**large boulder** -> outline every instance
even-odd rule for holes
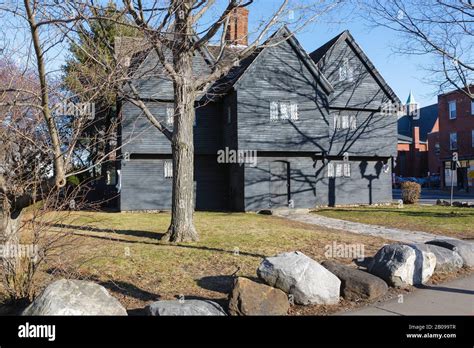
[[[433,274],[436,264],[436,256],[431,252],[424,251],[412,245],[392,244],[383,246],[374,257],[373,262],[369,268],[369,272],[385,280],[389,285],[397,287],[405,287],[409,285],[413,285],[425,283]]]
[[[233,289],[229,298],[229,309],[228,311],[230,315],[286,315],[290,307],[287,295],[282,290],[274,288],[264,284],[258,283],[246,278],[240,277],[235,280]]]
[[[332,261],[325,261],[321,264],[341,280],[341,295],[346,299],[351,301],[359,299],[375,299],[385,294],[388,289],[387,283],[380,278],[364,271]]]
[[[220,305],[215,302],[208,300],[172,300],[166,301],[164,300],[155,302],[147,306],[145,310],[148,315],[155,316],[225,316],[226,314]]]
[[[455,251],[461,256],[464,262],[464,265],[470,267],[474,267],[474,243],[467,241],[460,240],[454,239],[438,239],[426,242],[426,244],[432,245],[436,245],[450,250]]]
[[[301,252],[297,251],[293,252],[282,253],[272,257],[265,258],[260,265],[257,271],[258,276],[267,284],[280,289],[290,295],[295,303],[304,305],[313,304],[335,304],[339,302],[340,286],[341,282],[336,276],[318,263]]]
[[[436,262],[435,273],[446,273],[453,272],[462,267],[464,263],[462,258],[457,251],[448,249],[440,246],[428,244],[411,244],[419,249],[428,252],[432,252],[436,257]]]
[[[45,290],[25,309],[22,315],[32,316],[51,315],[109,315],[120,316],[127,315],[125,308],[120,304],[118,300],[111,296],[104,287],[92,282],[79,280],[60,279],[47,286]]]

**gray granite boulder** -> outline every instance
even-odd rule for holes
[[[127,315],[125,308],[121,305],[119,301],[110,295],[104,287],[93,282],[78,280],[61,279],[54,282],[47,286],[45,290],[26,308],[22,314],[26,316],[63,315],[101,315],[122,316]]]
[[[313,304],[335,304],[339,302],[341,281],[333,274],[314,260],[310,258],[301,252],[296,251],[292,252],[282,253],[272,257],[265,258],[258,268],[257,273],[260,278],[267,284],[280,289],[289,295],[290,302],[292,298],[295,303],[304,305]]]
[[[359,299],[375,299],[385,294],[388,290],[388,286],[386,282],[380,278],[364,271],[332,261],[325,261],[321,264],[341,280],[341,295],[346,299],[351,301]]]
[[[148,315],[155,316],[225,316],[226,314],[220,305],[215,302],[208,300],[165,300],[163,301],[157,301],[147,306],[145,310]]]
[[[447,273],[456,271],[458,269],[463,267],[464,262],[462,258],[457,251],[451,250],[437,245],[427,244],[407,244],[409,245],[413,245],[422,250],[426,252],[432,252],[436,257],[436,262],[435,273]]]
[[[374,257],[373,262],[369,268],[369,272],[385,280],[389,285],[397,287],[405,287],[409,285],[413,285],[425,283],[432,275],[436,266],[436,256],[431,252],[424,251],[411,245],[395,244],[390,244],[383,247],[378,251]]]
[[[474,267],[474,243],[472,242],[454,239],[437,239],[430,241],[426,242],[426,244],[435,245],[455,251],[461,256],[464,262],[464,265],[470,267]]]

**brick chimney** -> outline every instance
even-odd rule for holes
[[[226,40],[229,44],[234,45],[239,45],[248,46],[248,21],[249,9],[242,7],[237,7],[231,12],[228,26],[226,36]]]

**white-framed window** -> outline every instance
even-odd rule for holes
[[[458,146],[457,143],[457,133],[455,132],[451,133],[450,134],[450,150],[456,150]]]
[[[174,107],[172,106],[167,106],[166,111],[166,122],[168,126],[173,126],[174,122]]]
[[[279,103],[274,101],[273,100],[270,104],[270,120],[273,121],[277,121],[279,118]]]
[[[346,177],[350,177],[351,175],[351,164],[348,162],[347,162],[343,164],[343,176]]]
[[[231,124],[232,120],[232,109],[231,105],[228,105],[227,108],[226,116],[227,124]]]
[[[338,130],[339,129],[348,129],[355,130],[357,127],[357,120],[355,116],[354,115],[348,116],[350,115],[334,115],[334,129]]]
[[[173,176],[173,165],[172,161],[168,160],[166,161],[164,161],[164,177],[167,178],[172,178]]]
[[[350,117],[350,129],[352,130],[356,130],[357,128],[357,120],[356,116],[352,115]]]
[[[471,100],[471,115],[473,115],[474,117],[474,100]]]
[[[288,101],[272,101],[270,104],[270,121],[287,120],[299,120],[298,107],[297,103],[292,102]]]
[[[350,162],[339,163],[329,162],[327,166],[327,173],[329,178],[351,177],[351,166]]]
[[[334,178],[335,176],[334,164],[332,163],[328,163],[327,168],[328,173],[327,171],[327,173],[329,178]]]
[[[336,169],[335,176],[338,177],[338,178],[343,176],[343,164],[341,163],[337,163],[336,165]]]
[[[283,101],[279,103],[279,115],[280,119],[284,120],[288,120],[290,117],[290,102],[284,101]]]
[[[299,120],[298,108],[298,104],[294,103],[290,103],[290,119],[294,121]]]
[[[344,58],[342,63],[340,67],[339,68],[339,82],[344,82],[342,81],[351,82],[353,81],[353,69],[350,63],[348,58]]]
[[[456,119],[457,115],[456,114],[456,101],[454,100],[448,102],[449,114],[449,119],[454,120],[452,119]]]

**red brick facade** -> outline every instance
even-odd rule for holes
[[[468,185],[474,188],[474,108],[472,99],[462,91],[459,90],[438,96],[439,120],[439,132],[430,135],[430,142],[433,141],[433,146],[430,150],[430,158],[433,163],[430,163],[430,169],[438,158],[441,163],[442,184],[448,187],[451,183],[450,171],[448,170],[454,152],[458,152],[461,168],[459,168],[454,176],[454,182],[459,189],[467,189]],[[439,144],[439,155],[436,155],[436,150],[434,145],[437,141]],[[451,111],[451,119],[449,105],[451,102],[455,107],[455,112]],[[456,134],[456,136],[451,136],[451,134]]]

